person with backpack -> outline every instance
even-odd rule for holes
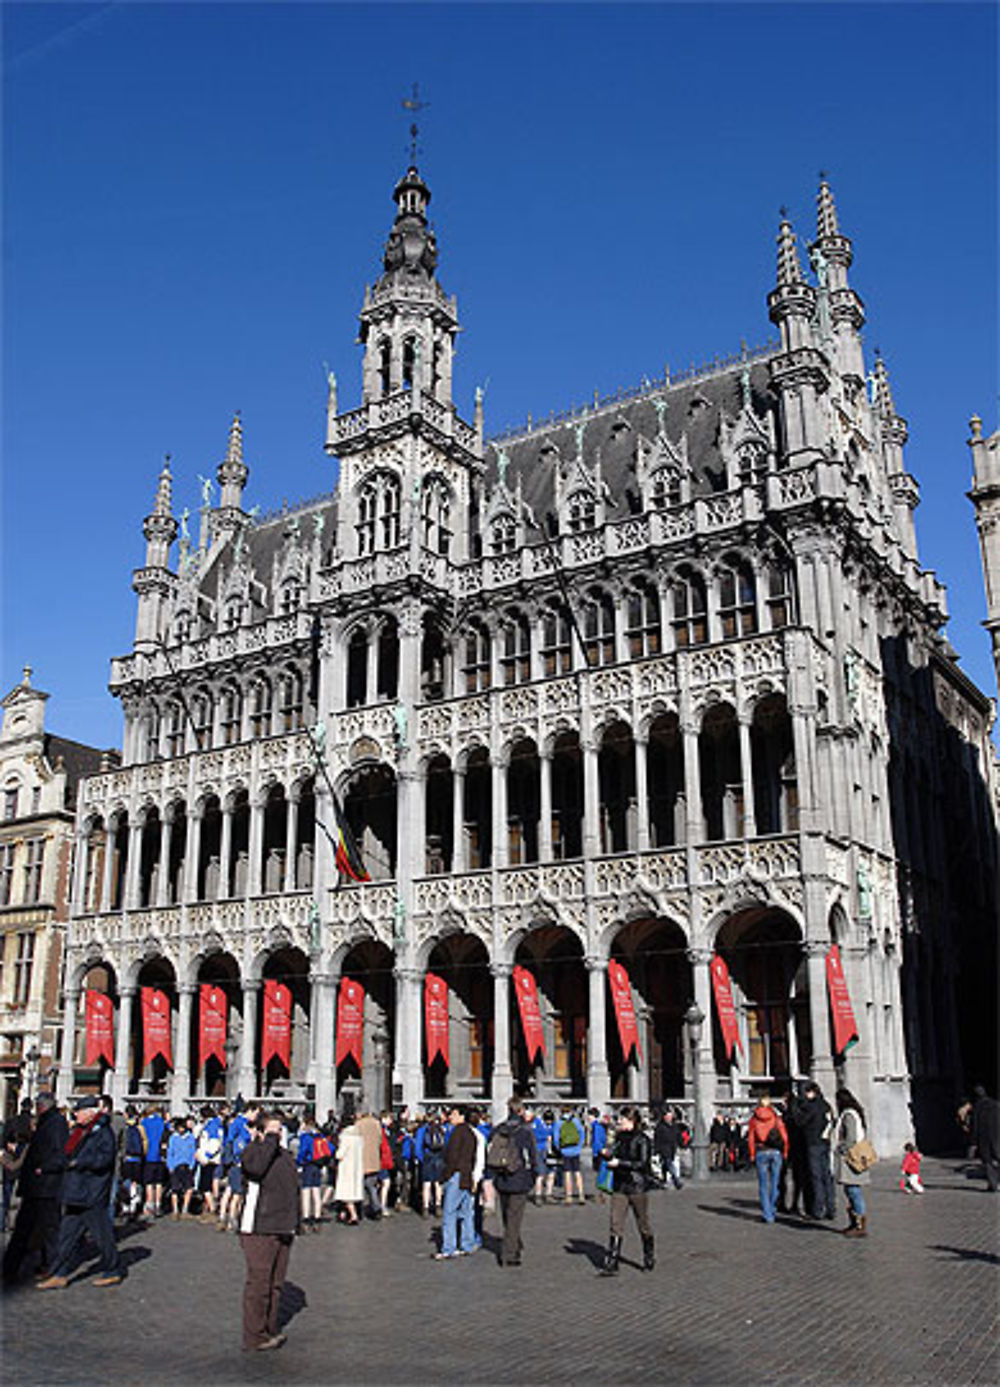
[[[770,1224],[775,1222],[782,1164],[788,1153],[788,1134],[784,1123],[772,1105],[769,1092],[765,1091],[760,1096],[759,1101],[748,1126],[748,1144],[749,1156],[756,1166],[763,1221]]]
[[[146,1154],[143,1177],[147,1201],[146,1214],[155,1219],[162,1212],[162,1200],[166,1176],[165,1152],[167,1139],[169,1135],[168,1127],[163,1115],[154,1105],[150,1105],[140,1122],[146,1136]]]
[[[417,1133],[417,1157],[421,1166],[422,1192],[422,1212],[425,1217],[431,1213],[438,1213],[441,1208],[445,1150],[449,1133],[435,1110]]]
[[[228,1126],[223,1144],[222,1161],[226,1174],[225,1188],[220,1201],[217,1230],[223,1232],[238,1230],[243,1194],[242,1154],[251,1140],[252,1126],[259,1113],[259,1105],[253,1104],[244,1111],[235,1112]]]
[[[652,1271],[655,1266],[655,1243],[648,1213],[649,1170],[652,1150],[649,1138],[643,1129],[639,1110],[629,1105],[620,1111],[614,1140],[606,1159],[613,1178],[609,1243],[600,1272],[601,1276],[613,1276],[618,1274],[627,1210],[631,1208],[637,1224],[643,1246],[643,1270]]]
[[[568,1105],[563,1108],[557,1136],[558,1149],[562,1164],[563,1178],[564,1204],[568,1206],[573,1200],[573,1192],[575,1188],[578,1203],[586,1204],[581,1167],[581,1157],[585,1136],[583,1124]]]
[[[299,1134],[296,1156],[301,1192],[301,1227],[303,1232],[319,1233],[321,1225],[321,1198],[322,1166],[316,1149],[320,1139],[313,1113],[306,1111]]]
[[[516,1267],[522,1264],[523,1244],[521,1231],[526,1204],[534,1183],[536,1148],[534,1132],[524,1119],[523,1099],[515,1096],[508,1101],[508,1118],[494,1129],[487,1148],[486,1163],[500,1201],[503,1230],[500,1264],[506,1267]]]
[[[532,1128],[536,1146],[534,1198],[535,1202],[547,1203],[552,1200],[558,1157],[556,1153],[556,1133],[554,1112],[550,1109],[546,1109],[541,1113],[536,1113],[532,1121],[525,1115]]]
[[[143,1173],[147,1149],[146,1134],[139,1121],[137,1109],[131,1105],[126,1108],[125,1117],[126,1122],[121,1160],[121,1182],[125,1198],[125,1212],[129,1219],[135,1219],[143,1208]]]
[[[198,1133],[195,1158],[196,1164],[196,1188],[202,1199],[201,1217],[207,1222],[215,1219],[219,1181],[217,1173],[221,1163],[224,1130],[221,1118],[206,1106],[202,1111],[202,1126]]]

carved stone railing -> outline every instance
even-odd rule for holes
[[[136,681],[170,677],[175,674],[188,672],[207,673],[215,664],[260,650],[279,651],[284,646],[307,640],[311,631],[311,615],[303,609],[295,613],[272,616],[260,622],[231,631],[219,632],[169,648],[169,657],[161,650],[113,658],[110,685],[112,690]]]

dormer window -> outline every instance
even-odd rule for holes
[[[298,611],[301,604],[301,586],[298,580],[293,578],[286,581],[281,587],[280,608],[283,615],[291,615]]]
[[[504,514],[494,519],[491,526],[491,552],[496,557],[513,552],[516,547],[516,523],[514,517],[509,514]]]
[[[243,599],[238,596],[229,598],[225,607],[225,630],[234,631],[241,625],[243,609]]]
[[[174,624],[174,636],[176,643],[181,644],[185,643],[191,639],[192,625],[192,614],[186,610],[181,610],[176,614]]]
[[[568,507],[568,523],[570,533],[579,533],[592,530],[596,527],[596,503],[593,492],[581,490],[576,492],[570,497]]]
[[[651,486],[651,499],[653,507],[657,509],[663,509],[680,505],[682,500],[681,474],[678,468],[663,467],[657,470],[652,479]]]
[[[739,448],[737,456],[738,480],[741,485],[751,485],[761,481],[766,470],[766,450],[754,442],[747,442]]]

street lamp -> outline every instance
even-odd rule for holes
[[[691,1067],[694,1109],[692,1137],[692,1178],[695,1182],[708,1180],[707,1144],[699,1056],[700,1043],[705,1016],[696,1002],[692,1001],[685,1014],[691,1055]]]

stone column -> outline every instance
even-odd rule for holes
[[[252,897],[260,896],[262,892],[262,859],[264,832],[265,799],[259,793],[251,799],[248,851],[247,896]]]
[[[753,771],[750,726],[751,715],[748,710],[741,710],[738,716],[738,729],[740,752],[743,801],[743,838],[752,838],[757,835],[753,791]]]
[[[598,747],[592,736],[581,737],[584,775],[583,854],[585,858],[592,859],[600,854],[600,793]]]
[[[715,1102],[716,1082],[712,1045],[713,1027],[712,996],[710,968],[713,951],[703,948],[691,948],[686,953],[692,968],[692,982],[695,1000],[704,1017],[699,1048],[696,1059],[706,1111]]]
[[[809,1009],[813,1051],[810,1075],[828,1095],[834,1091],[834,1067],[829,1026],[825,959],[828,946],[823,940],[808,940],[805,945],[809,994]]]
[[[642,853],[650,849],[650,829],[648,779],[648,739],[635,737],[633,742],[634,748],[637,819],[637,850]]]
[[[221,809],[222,819],[220,839],[220,851],[219,874],[216,896],[217,900],[229,899],[230,887],[233,877],[231,858],[232,852],[232,826],[233,810],[228,801],[223,804]]]
[[[299,796],[295,794],[286,798],[286,839],[283,889],[286,894],[296,890],[298,816],[299,808]]]
[[[67,987],[64,992],[64,1005],[62,1039],[60,1059],[56,1090],[57,1101],[62,1106],[69,1098],[73,1089],[74,1061],[77,1016],[78,1012],[80,993],[79,989]]]
[[[242,1034],[239,1061],[239,1090],[244,1099],[255,1096],[257,1089],[256,1043],[258,1004],[261,983],[261,979],[250,979],[243,982]]]
[[[540,750],[539,757],[540,785],[539,844],[539,862],[546,863],[553,861],[552,816],[552,772],[553,756],[551,750]]]
[[[170,865],[170,857],[173,827],[173,819],[165,812],[161,824],[159,861],[158,865],[156,898],[154,904],[158,907],[166,907],[169,903]]]
[[[185,847],[183,899],[186,904],[194,903],[198,898],[198,883],[202,818],[202,806],[197,803],[186,817],[186,842]]]
[[[377,699],[378,669],[378,652],[379,644],[378,633],[374,630],[369,630],[366,651],[366,675],[365,704],[375,703]]]
[[[124,909],[129,910],[138,909],[142,847],[143,825],[129,821],[129,837],[128,856],[124,887]]]
[[[467,871],[464,814],[465,770],[456,764],[453,767],[452,782],[453,804],[453,827],[452,831],[453,841],[451,870],[453,874]]]
[[[72,915],[77,916],[86,913],[86,887],[89,858],[90,837],[86,831],[78,830],[75,837],[74,871],[72,893]]]
[[[134,1002],[136,994],[136,987],[119,989],[119,1002],[116,1033],[114,1078],[112,1092],[116,1108],[122,1108],[129,1090],[129,1066]]]
[[[179,1113],[184,1112],[186,1101],[191,1093],[191,1030],[192,1008],[196,987],[194,983],[183,983],[178,986],[179,1003],[177,1029],[174,1050],[174,1068],[171,1081],[171,1102],[173,1111]]]
[[[506,963],[491,963],[490,970],[494,980],[494,1050],[491,1095],[492,1114],[494,1123],[506,1117],[506,1106],[513,1089],[513,1078],[511,1060],[509,983],[513,967]]]
[[[687,819],[686,830],[688,846],[693,846],[705,840],[700,777],[699,732],[698,725],[693,716],[689,716],[681,722],[684,752],[685,797],[687,809]]]
[[[396,989],[396,1006],[395,1051],[393,1072],[402,1088],[402,1102],[412,1112],[421,1106],[423,1099],[423,1079],[421,1063],[422,1035],[419,995],[424,973],[416,969],[397,967],[395,971]]]
[[[508,866],[509,841],[507,779],[508,769],[503,760],[491,757],[492,816],[493,822],[492,866],[496,868]]]
[[[607,959],[590,956],[585,961],[588,974],[589,999],[587,1089],[588,1106],[596,1106],[603,1109],[610,1099],[610,1076],[607,1060],[606,1037],[606,987]]]
[[[105,831],[105,850],[99,898],[96,904],[97,912],[102,913],[110,912],[112,907],[113,871],[117,833],[108,826]]]
[[[312,989],[314,1020],[311,1041],[315,1090],[315,1107],[318,1120],[324,1120],[327,1112],[336,1107],[336,1079],[334,1059],[334,1001],[338,978],[336,973],[317,970],[310,974]]]

